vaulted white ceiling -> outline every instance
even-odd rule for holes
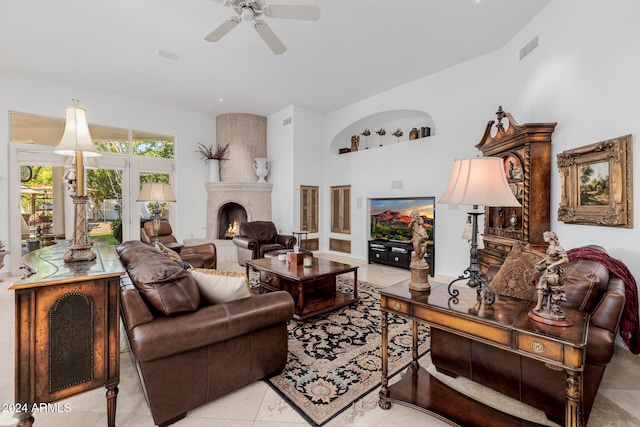
[[[243,22],[217,43],[205,42],[204,37],[234,13],[232,9],[208,0],[3,0],[0,4],[0,69],[214,115],[232,112],[241,112],[268,115],[293,104],[327,112],[500,48],[551,0],[388,0],[273,0],[274,4],[317,4],[321,11],[320,21],[315,22],[264,18],[288,49],[283,55],[274,55],[248,22]],[[175,56],[175,60],[157,54],[159,50]]]

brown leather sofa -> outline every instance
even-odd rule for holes
[[[438,371],[454,377],[460,375],[482,384],[543,411],[550,420],[564,424],[566,379],[564,371],[552,369],[541,362],[437,329],[431,328],[431,350],[432,360]],[[585,370],[583,374],[583,399],[584,419],[586,424],[605,369],[614,352],[614,344],[625,302],[624,284],[621,279],[613,275],[599,262],[582,259],[564,264],[566,301],[561,305],[590,313]],[[489,266],[487,274],[489,280],[496,274],[500,265]],[[603,251],[602,247],[592,246]]]
[[[178,251],[181,258],[185,261],[189,263],[194,267],[199,268],[216,269],[217,265],[217,254],[215,245],[211,243],[189,246],[185,246]],[[174,244],[178,241],[172,233],[172,229],[168,221],[161,221],[158,236],[160,242],[164,244]],[[154,243],[155,232],[153,226],[153,221],[146,221],[140,231],[141,237],[141,241],[150,245]]]
[[[280,253],[292,250],[296,242],[296,238],[291,235],[279,235],[276,227],[274,223],[270,221],[254,221],[239,224],[233,242],[237,248],[237,257],[240,265],[246,265],[246,261],[259,258],[264,258],[266,253]]]
[[[116,248],[128,274],[121,284],[121,309],[124,326],[144,393],[155,423],[159,426],[169,425],[185,417],[187,412],[227,393],[282,370],[286,362],[288,346],[287,322],[292,318],[294,306],[292,297],[285,291],[260,294],[226,303],[208,305],[201,299],[197,286],[191,274],[151,246],[139,241],[127,241]]]

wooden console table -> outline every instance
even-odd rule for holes
[[[94,244],[93,249],[97,256],[95,260],[70,263],[64,263],[62,259],[69,247],[65,242],[27,253],[22,260],[26,269],[34,274],[14,284],[8,289],[15,291],[16,362],[15,367],[15,417],[19,419],[18,426],[30,426],[34,423],[33,412],[43,404],[49,404],[86,391],[105,386],[109,427],[115,427],[117,388],[119,381],[120,352],[119,319],[120,278],[125,272],[114,249],[105,243]]]
[[[585,424],[582,415],[582,372],[584,368],[587,334],[588,314],[570,309],[565,309],[568,318],[573,322],[573,326],[566,328],[549,326],[531,320],[527,314],[536,303],[498,295],[493,306],[485,307],[482,299],[478,301],[476,290],[463,286],[457,287],[461,292],[457,299],[450,296],[446,284],[431,282],[431,292],[421,292],[409,291],[407,280],[381,290],[382,330],[382,386],[379,393],[379,407],[389,410],[391,401],[412,407],[459,426],[534,426],[539,425],[501,412],[474,400],[450,388],[419,366],[417,353],[418,339],[417,327],[419,322],[521,355],[539,360],[560,368],[566,372],[566,397],[565,426],[581,427]],[[413,321],[413,335],[412,364],[399,382],[388,386],[388,313],[404,317]]]

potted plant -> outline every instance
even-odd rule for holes
[[[224,147],[216,146],[215,150],[213,149],[213,145],[206,146],[202,143],[198,143],[199,147],[196,151],[200,154],[200,158],[204,160],[206,165],[208,162],[210,169],[209,178],[209,182],[220,182],[220,175],[219,162],[223,160],[229,160],[225,157],[228,151],[229,143],[227,143]]]

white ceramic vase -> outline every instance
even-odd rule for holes
[[[255,172],[259,179],[258,182],[263,183],[267,182],[265,179],[269,172],[268,158],[254,158],[254,168]]]
[[[210,160],[209,161],[209,182],[220,182],[220,160],[214,159]]]

